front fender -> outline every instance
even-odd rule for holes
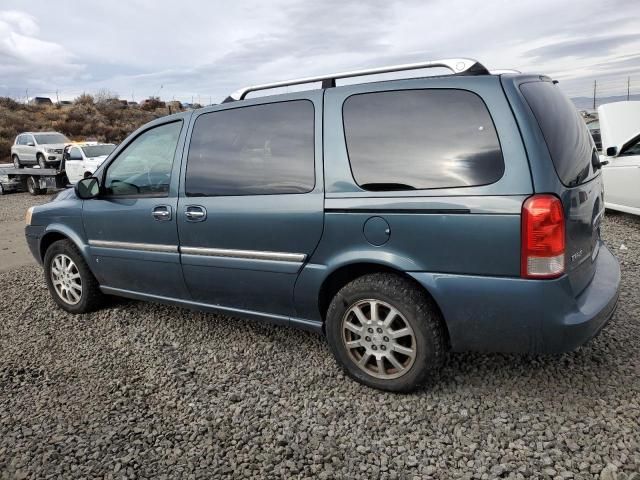
[[[88,243],[76,230],[67,224],[57,223],[52,223],[46,226],[43,236],[40,240],[40,250],[42,253],[42,245],[47,243],[46,242],[47,235],[55,234],[64,236],[70,239],[78,249],[89,266],[91,267],[89,247]],[[82,228],[80,216],[78,218],[79,226]]]

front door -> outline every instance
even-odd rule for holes
[[[638,193],[638,185],[640,185],[640,137],[622,149],[619,155],[608,159],[611,162],[603,168],[603,172],[605,184],[605,202],[619,206],[635,209],[640,209],[640,196]]]
[[[240,106],[228,104],[211,108],[197,115],[192,123],[187,159],[183,167],[180,198],[177,213],[178,228],[184,277],[191,296],[197,302],[251,314],[265,315],[276,321],[295,315],[293,304],[293,289],[298,273],[319,242],[323,226],[323,195],[321,133],[322,92],[307,92],[288,95],[282,100],[267,102],[263,100],[244,101]]]
[[[84,168],[84,162],[82,153],[80,147],[75,146],[69,148],[67,153],[67,157],[65,161],[65,172],[70,183],[74,184],[83,178]]]
[[[101,172],[101,193],[98,198],[85,201],[83,207],[83,222],[90,247],[92,268],[102,286],[121,294],[132,293],[182,299],[187,297],[180,266],[176,224],[178,173],[185,128],[181,119],[166,123],[157,123],[139,134],[116,153],[113,160]]]

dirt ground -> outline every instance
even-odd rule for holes
[[[25,193],[11,193],[0,197],[0,272],[6,271],[21,266],[34,264],[36,263],[27,246],[24,235],[24,229],[25,225],[24,216],[29,205],[36,205],[48,202],[55,196],[55,193],[35,197]]]

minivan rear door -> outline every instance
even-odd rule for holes
[[[554,168],[562,186],[555,192],[540,191],[540,185],[534,184],[537,193],[556,193],[560,196],[564,208],[566,227],[566,247],[565,268],[570,280],[575,294],[580,293],[587,285],[593,276],[595,269],[595,262],[600,244],[600,227],[604,211],[602,176],[599,167],[599,159],[595,145],[586,125],[573,104],[562,92],[559,86],[550,81],[539,80],[520,84],[520,90],[536,119],[545,142]]]
[[[275,100],[259,99],[223,104],[196,113],[191,123],[186,151],[186,159],[183,163],[177,216],[183,274],[190,294],[195,302],[246,315],[267,316],[273,321],[287,322],[289,317],[295,315],[293,304],[293,290],[299,271],[315,249],[322,234],[324,201],[321,139],[322,135],[322,96],[320,90],[280,96]]]

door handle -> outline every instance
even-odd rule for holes
[[[207,216],[206,210],[204,207],[195,205],[187,205],[185,209],[184,213],[187,220],[193,222],[200,222],[205,220]]]
[[[172,211],[170,206],[166,205],[161,205],[153,208],[152,215],[156,220],[161,221],[167,221],[171,220],[172,216]]]

